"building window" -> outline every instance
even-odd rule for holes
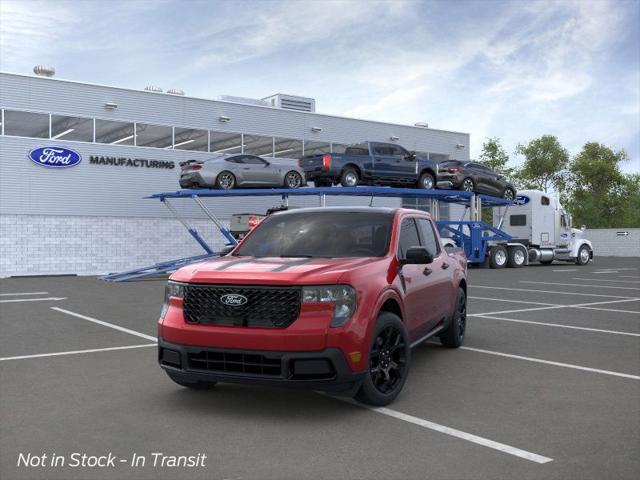
[[[148,124],[136,123],[136,146],[160,148],[171,148],[173,144],[173,134],[172,127]]]
[[[50,116],[46,114],[18,111],[4,110],[4,134],[10,136],[18,136],[38,138],[49,138],[50,133],[49,128]]]
[[[208,132],[205,130],[189,129],[176,127],[174,131],[174,149],[187,150],[191,150],[207,152],[208,150]]]
[[[242,153],[242,149],[243,143],[241,134],[233,133],[215,132],[211,131],[210,134],[210,152],[224,154],[235,154]]]
[[[326,142],[304,141],[304,155],[314,155],[328,153],[331,151],[331,144]]]
[[[244,148],[243,152],[248,154],[262,156],[273,157],[273,137],[260,136],[256,135],[250,135],[244,134]]]
[[[303,153],[303,142],[300,140],[281,138],[274,138],[274,142],[275,148],[273,156],[281,158],[287,158],[298,159],[302,157]]]
[[[74,141],[93,142],[93,119],[89,118],[84,118],[56,115],[52,115],[51,120],[51,139],[69,140]]]
[[[134,124],[132,123],[116,121],[95,119],[95,141],[98,143],[125,145],[134,145]]]

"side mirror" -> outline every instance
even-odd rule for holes
[[[581,230],[584,230],[582,231],[586,230],[586,225],[582,225],[581,228]]]
[[[416,157],[416,152],[414,151],[410,151],[405,157],[405,159],[411,161],[415,159]]]
[[[423,247],[410,247],[406,253],[406,258],[398,260],[401,265],[412,264],[429,264],[433,262],[433,255],[429,253],[427,249]]]
[[[235,245],[226,245],[219,251],[219,255],[221,256],[225,256],[229,254],[235,247]]]

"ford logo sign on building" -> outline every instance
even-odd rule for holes
[[[244,296],[239,294],[225,294],[220,297],[221,302],[225,305],[230,306],[241,306],[247,303],[248,299]]]
[[[74,166],[80,163],[82,159],[81,155],[75,151],[67,148],[55,146],[50,146],[46,147],[39,147],[31,150],[28,155],[29,159],[35,163],[42,166],[54,168],[66,168]]]

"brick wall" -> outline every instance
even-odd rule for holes
[[[594,256],[601,256],[640,257],[640,228],[618,228],[616,229],[587,229],[585,237],[593,243],[594,251]],[[619,232],[628,232],[628,235],[618,235]]]
[[[0,277],[19,275],[73,274],[92,275],[123,271],[146,266],[162,261],[206,253],[177,220],[164,218],[64,216],[14,215],[1,215],[0,220]],[[190,222],[215,250],[221,248],[225,242],[210,221],[194,220]]]

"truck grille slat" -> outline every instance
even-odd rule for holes
[[[216,372],[221,372],[247,374],[257,374],[271,376],[281,376],[282,372],[281,358],[268,357],[264,355],[256,354],[235,353],[220,351],[205,350],[200,352],[187,354],[190,368],[198,370],[204,370]]]
[[[186,285],[184,291],[184,314],[187,322],[192,323],[227,326],[270,328],[286,328],[292,324],[299,315],[301,291],[300,287],[241,286],[225,285]],[[221,299],[226,295],[238,295],[246,298],[246,303],[235,305],[225,305]]]

